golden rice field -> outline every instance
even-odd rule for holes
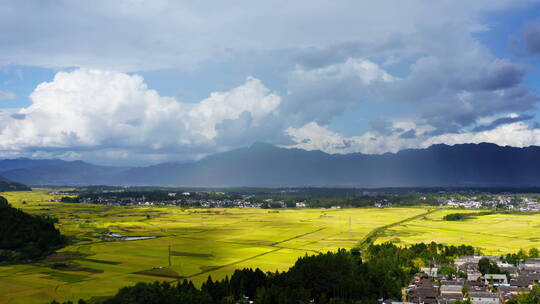
[[[445,214],[459,212],[477,212],[472,210],[458,210],[447,209],[432,213],[420,219],[407,222],[401,225],[386,229],[383,236],[377,239],[377,242],[391,241],[401,245],[430,241],[449,244],[466,244],[481,248],[484,254],[499,255],[510,252],[515,252],[522,248],[527,249],[533,247],[540,248],[540,214],[523,215],[511,214],[498,214],[486,215],[463,221],[446,221],[442,219]]]
[[[53,203],[46,202],[50,197],[45,190],[30,192],[2,193],[12,204],[30,213],[55,215],[60,220],[59,227],[63,233],[74,240],[74,244],[60,250],[60,255],[50,259],[49,262],[74,262],[78,266],[68,270],[52,269],[49,264],[37,263],[25,265],[0,266],[0,303],[40,303],[52,300],[69,300],[114,294],[118,288],[140,281],[171,280],[178,278],[188,278],[200,283],[210,275],[214,278],[221,278],[238,268],[257,267],[269,271],[284,270],[291,266],[299,256],[343,248],[351,248],[371,230],[425,212],[425,208],[359,209],[327,210],[319,209],[285,210],[276,211],[260,209],[183,209],[176,207],[112,207],[97,205]],[[154,239],[131,241],[104,241],[99,238],[106,232],[111,232],[129,236],[156,236]],[[170,268],[168,262],[169,245],[172,253]]]
[[[325,209],[282,209],[278,211],[261,209],[184,209],[177,207],[114,207],[95,205],[46,202],[52,197],[45,188],[30,192],[2,193],[13,205],[33,214],[49,214],[59,218],[59,230],[73,240],[71,244],[46,261],[23,265],[0,266],[0,303],[42,303],[55,299],[61,301],[114,294],[120,287],[142,281],[190,279],[199,284],[210,275],[214,278],[221,278],[239,268],[258,267],[267,271],[284,270],[291,266],[299,256],[343,248],[352,248],[370,232],[377,228],[399,223],[384,230],[376,242],[391,241],[401,244],[435,241],[450,244],[469,244],[480,248],[489,253],[513,252],[521,248],[540,247],[540,215],[491,215],[460,222],[443,221],[441,217],[456,210],[438,210],[425,216],[420,216],[428,211],[428,207],[399,208]],[[157,238],[132,241],[105,241],[100,239],[108,232],[131,236],[153,236]],[[69,263],[72,267],[65,269],[56,269],[50,266],[55,262]],[[169,246],[171,253],[171,265],[169,268]]]

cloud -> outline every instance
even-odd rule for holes
[[[389,97],[395,100],[413,105],[426,121],[437,128],[439,132],[455,132],[474,123],[478,118],[501,113],[527,111],[532,109],[539,99],[524,86],[523,79],[525,72],[524,67],[495,57],[490,51],[475,41],[466,38],[460,47],[438,54],[436,53],[419,58],[411,67],[411,72],[399,82]]]
[[[509,115],[509,116],[496,119],[487,125],[481,125],[476,127],[471,131],[475,132],[486,131],[494,129],[501,125],[508,124],[516,122],[529,120],[534,118],[534,115],[530,115],[524,114],[525,115],[520,115],[513,113]]]
[[[99,150],[114,151],[128,150],[141,154],[173,154],[185,150],[187,155],[216,152],[216,143],[220,136],[226,136],[220,126],[225,122],[249,117],[249,123],[236,124],[233,131],[240,132],[244,129],[257,129],[267,119],[277,115],[281,98],[268,90],[258,79],[248,77],[244,84],[225,92],[214,92],[207,98],[197,103],[185,103],[169,97],[160,96],[156,91],[149,89],[140,76],[108,71],[80,69],[69,72],[58,72],[53,81],[40,84],[30,95],[31,105],[3,118],[4,124],[0,133],[0,149],[7,151],[34,151],[38,150],[61,151],[95,151]]]
[[[523,38],[525,46],[525,52],[529,55],[540,55],[540,22],[534,22],[527,25],[524,31]]]
[[[433,144],[444,143],[449,145],[463,143],[477,143],[486,142],[493,143],[504,146],[524,147],[534,145],[540,145],[540,129],[530,128],[527,124],[522,121],[500,125],[494,129],[478,132],[466,132],[458,134],[444,134],[427,139],[422,146],[425,147]]]
[[[516,121],[505,124],[501,124],[492,129],[480,131],[474,131],[458,133],[448,133],[435,136],[429,136],[429,127],[423,126],[416,126],[407,131],[383,136],[376,136],[371,132],[367,132],[360,136],[354,136],[346,137],[325,127],[312,122],[305,125],[300,128],[289,128],[287,132],[296,144],[284,147],[295,148],[300,148],[308,150],[320,150],[329,153],[336,153],[341,154],[359,152],[367,154],[380,154],[390,152],[394,153],[404,149],[417,148],[426,148],[432,145],[444,143],[450,145],[468,143],[480,143],[484,142],[493,143],[504,146],[524,147],[534,145],[540,145],[540,129],[530,127],[522,121]],[[408,122],[409,126],[415,123]]]
[[[410,139],[411,138],[416,138],[416,130],[412,129],[411,129],[407,131],[402,133],[400,136],[400,138]]]
[[[389,120],[385,119],[378,118],[370,121],[370,123],[371,129],[380,134],[387,135],[389,135],[393,133],[392,126],[392,124]]]
[[[461,1],[341,1],[287,1],[215,3],[159,0],[79,1],[32,1],[7,2],[0,10],[0,32],[3,46],[0,50],[0,65],[20,64],[60,68],[69,67],[71,72],[59,72],[52,81],[39,85],[30,96],[32,105],[14,112],[0,113],[0,148],[6,153],[32,153],[36,155],[78,155],[86,159],[114,159],[162,161],[199,158],[205,155],[262,141],[328,151],[376,153],[423,146],[431,139],[463,140],[523,122],[540,99],[523,84],[528,67],[496,56],[473,35],[478,32],[493,29],[484,16],[487,12],[528,5],[528,1],[495,0]],[[208,98],[192,103],[161,95],[147,87],[142,77],[127,72],[178,68],[197,69],[198,65],[212,66],[207,70],[223,72],[222,65],[243,75],[265,75],[262,79],[280,94],[271,91],[259,79],[249,78],[238,87],[208,94]],[[371,121],[371,130],[349,138],[327,128],[352,109],[369,118],[380,117]],[[536,52],[537,25],[532,24],[524,31],[528,52]],[[201,72],[193,82],[214,80]],[[379,109],[388,110],[393,120],[378,113]],[[504,118],[509,113],[518,113],[520,118]],[[493,121],[482,122],[486,117],[496,117]]]
[[[364,101],[380,98],[382,91],[398,79],[388,73],[377,64],[369,60],[360,58],[349,58],[343,62],[332,64],[322,67],[313,69],[298,65],[289,76],[287,89],[289,93],[284,97],[285,101],[282,112],[290,115],[293,122],[302,124],[308,121],[314,120],[319,123],[327,123],[332,119],[340,115],[349,107]]]
[[[435,127],[434,134],[440,134],[448,132],[458,132],[464,128],[473,125],[479,118],[504,113],[530,111],[540,101],[539,97],[530,92],[523,82],[526,69],[521,65],[497,58],[486,48],[466,38],[461,47],[448,54],[448,50],[443,54],[436,53],[418,58],[412,63],[410,72],[402,77],[396,77],[371,60],[363,58],[349,58],[345,61],[314,68],[303,66],[297,66],[289,78],[288,88],[289,94],[285,96],[284,112],[294,115],[294,123],[301,124],[312,121],[326,125],[352,107],[361,107],[362,103],[368,101],[372,104],[386,104],[390,106],[394,103],[409,105],[411,112],[420,114],[422,120]],[[372,128],[383,134],[393,131],[383,127],[384,117],[379,121],[372,121]]]
[[[418,147],[422,145],[422,139],[416,136],[411,136],[411,132],[418,133],[426,133],[432,129],[428,126],[417,126],[413,121],[397,121],[392,123],[392,129],[397,130],[402,130],[383,135],[375,131],[368,131],[359,136],[344,136],[336,132],[332,131],[327,127],[311,122],[299,128],[288,128],[286,131],[295,143],[291,145],[283,145],[286,147],[291,147],[309,150],[320,150],[329,153],[336,153],[340,154],[361,152],[367,154],[379,154],[389,152],[397,152],[402,149]]]
[[[25,114],[17,113],[13,113],[10,117],[17,120],[23,120],[27,117],[26,116]]]
[[[471,20],[459,22],[447,19],[438,21],[428,20],[410,27],[408,31],[392,31],[375,42],[360,40],[338,43],[324,47],[306,49],[298,54],[299,62],[289,79],[284,105],[286,113],[297,113],[293,120],[296,127],[312,121],[322,124],[328,124],[337,119],[349,108],[362,109],[362,104],[368,101],[370,105],[389,106],[396,104],[408,107],[408,113],[418,114],[422,120],[435,127],[432,134],[443,134],[449,132],[457,132],[474,125],[479,118],[512,112],[532,111],[540,99],[524,85],[524,78],[527,72],[527,67],[496,56],[473,36],[469,28]],[[353,73],[360,63],[371,67]],[[363,80],[357,76],[363,72]]]
[[[0,90],[0,100],[8,100],[15,99],[17,97],[16,94],[8,91],[4,91]]]
[[[0,35],[2,39],[2,48],[0,52],[0,63],[33,65],[49,67],[78,67],[134,71],[179,67],[189,68],[201,62],[245,52],[266,52],[278,50],[325,48],[347,44],[372,45],[378,41],[387,41],[386,46],[392,45],[394,36],[408,38],[421,26],[426,28],[466,24],[464,30],[469,34],[471,25],[483,24],[478,16],[484,13],[516,6],[525,6],[529,1],[494,0],[466,1],[435,1],[428,3],[424,1],[359,1],[349,0],[337,2],[319,0],[289,1],[281,0],[262,2],[239,1],[211,3],[206,1],[129,0],[61,1],[30,0],[26,1],[4,1],[0,14]],[[336,56],[337,61],[350,57],[363,57],[365,48],[353,46]],[[414,45],[415,41],[407,40],[405,45]],[[378,48],[366,47],[374,53]]]
[[[325,124],[313,120],[295,127],[295,119],[305,114],[298,122],[314,117],[325,117],[314,113],[306,115],[306,109],[301,107],[293,111],[295,103],[302,104],[293,91],[283,97],[270,91],[256,78],[248,77],[244,84],[226,91],[212,93],[206,98],[196,103],[186,103],[170,97],[161,96],[155,91],[148,88],[141,76],[117,72],[89,69],[77,69],[70,72],[58,72],[52,81],[39,84],[30,95],[31,105],[18,110],[5,110],[0,113],[0,155],[21,156],[79,158],[104,163],[161,162],[175,160],[198,159],[208,154],[248,145],[261,139],[288,147],[296,147],[311,150],[316,149],[332,153],[375,153],[396,152],[403,149],[425,147],[435,143],[491,142],[521,146],[538,143],[540,130],[528,128],[523,122],[533,117],[526,114],[511,114],[505,117],[481,117],[475,120],[482,124],[471,131],[441,132],[429,120],[419,116],[406,119],[377,119],[371,121],[372,129],[358,136],[344,136],[329,129]],[[293,72],[301,76],[298,80],[307,89],[318,83],[332,84],[318,93],[339,83],[344,83],[354,89],[361,89],[365,98],[376,96],[386,89],[404,80],[388,74],[379,65],[364,59],[350,59],[345,62],[315,69],[298,69]],[[345,110],[350,100],[336,100],[345,104],[329,103],[329,107]],[[313,98],[309,100],[324,108],[326,100]],[[305,88],[301,84],[290,89]],[[465,94],[460,98],[467,99],[470,95]],[[508,94],[503,89],[498,95]],[[354,97],[349,91],[345,96]]]

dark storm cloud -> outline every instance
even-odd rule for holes
[[[524,32],[524,37],[523,37],[525,45],[525,51],[530,55],[540,55],[540,22],[534,22],[536,23],[532,23],[527,26]]]
[[[343,61],[349,58],[358,58],[371,56],[384,57],[390,56],[411,47],[407,43],[407,38],[401,34],[395,34],[370,43],[359,41],[350,41],[331,45],[323,47],[311,47],[298,50],[293,56],[298,63],[310,68],[316,68]]]
[[[499,90],[513,87],[521,83],[526,73],[526,68],[523,66],[509,62],[509,61],[497,59],[486,66],[482,67],[475,73],[462,75],[458,75],[458,79],[453,84],[456,89],[463,89],[475,91],[480,90]]]
[[[457,92],[453,94],[441,95],[438,101],[423,106],[422,118],[428,123],[436,128],[432,135],[436,135],[448,132],[451,133],[459,132],[461,128],[473,125],[480,118],[510,112],[522,112],[532,110],[534,106],[540,99],[522,85],[517,86],[503,91],[487,91],[469,92],[461,94]]]
[[[479,118],[509,112],[521,112],[531,110],[540,99],[523,84],[523,78],[526,73],[525,67],[521,65],[497,58],[485,48],[475,47],[476,43],[468,41],[473,45],[468,49],[463,48],[454,50],[455,54],[446,57],[432,55],[418,59],[412,66],[411,73],[399,82],[391,92],[390,98],[407,103],[418,110],[422,119],[437,129],[431,132],[435,135],[447,132],[454,133],[465,127],[475,124]]]

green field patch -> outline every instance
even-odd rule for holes
[[[87,267],[76,267],[78,268],[69,269],[72,271],[77,271],[91,273],[93,274],[104,273],[104,270]]]
[[[103,273],[104,271],[100,269],[96,269],[82,266],[79,264],[70,260],[70,261],[51,262],[43,263],[43,266],[47,266],[53,269],[61,271],[75,271],[79,272],[96,273]]]
[[[197,253],[187,252],[175,251],[171,251],[171,256],[181,256],[190,257],[209,258],[214,257],[214,255],[213,254]]]
[[[181,276],[175,271],[171,269],[165,267],[161,267],[159,268],[155,268],[147,270],[135,272],[133,272],[133,274],[144,275],[149,276],[167,278],[180,279],[184,278]]]
[[[199,267],[202,273],[203,272],[209,272],[220,268],[224,266],[201,266]]]
[[[414,234],[408,231],[398,230],[386,230],[380,235],[383,237],[404,237],[413,235]],[[403,226],[406,227],[406,225]]]
[[[88,258],[81,258],[77,260],[85,261],[102,264],[114,265],[118,265],[122,263],[121,262],[109,261],[96,259]]]
[[[44,262],[47,262],[54,263],[67,261],[75,259],[82,257],[82,254],[78,252],[69,251],[65,251],[63,252],[59,252],[49,255],[46,259],[45,257]]]
[[[99,273],[103,273],[104,271],[100,269],[98,269],[87,267],[83,267],[77,264],[67,264],[63,265],[57,265],[52,268],[63,271],[85,272],[95,274]]]
[[[44,278],[69,283],[75,283],[80,282],[87,278],[87,276],[79,274],[67,273],[56,271],[52,271],[50,272],[44,272],[42,273],[46,275],[42,277]]]

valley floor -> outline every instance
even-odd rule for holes
[[[70,300],[115,294],[118,288],[140,281],[173,280],[188,278],[200,284],[210,275],[215,279],[222,278],[239,268],[250,267],[271,271],[288,269],[299,256],[352,247],[360,244],[368,238],[376,242],[393,241],[402,244],[433,241],[451,244],[468,244],[482,248],[487,253],[516,252],[519,248],[540,247],[540,238],[534,238],[540,224],[540,215],[489,215],[461,222],[442,221],[442,216],[454,210],[436,210],[431,207],[339,209],[182,209],[178,207],[126,207],[48,202],[51,198],[46,189],[29,192],[2,193],[13,205],[30,213],[55,215],[60,220],[59,227],[63,233],[72,239],[73,243],[42,262],[23,265],[0,266],[0,303],[40,303],[52,300]],[[154,238],[127,241],[124,236]]]

